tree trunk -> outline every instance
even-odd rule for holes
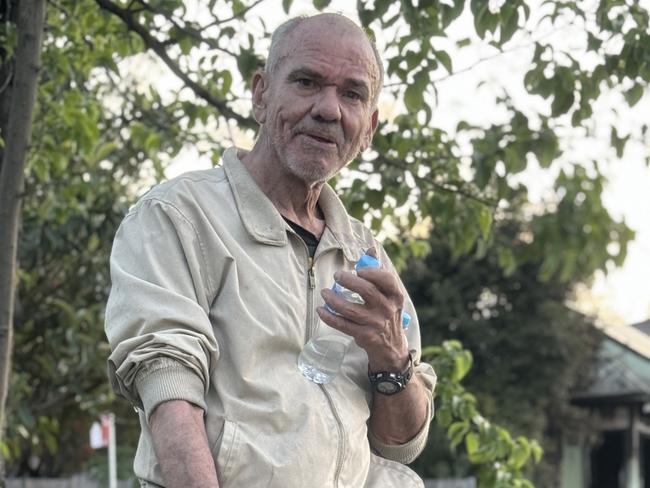
[[[5,138],[7,133],[10,103],[12,98],[12,90],[13,86],[11,82],[13,77],[14,65],[14,58],[9,56],[2,45],[0,52],[3,62],[0,66],[0,137]],[[16,25],[18,21],[18,0],[0,0],[0,20],[3,24],[8,23]],[[4,158],[4,146],[0,144],[0,172],[2,167],[2,162]]]
[[[18,5],[18,42],[14,57],[15,67],[14,71],[7,129],[3,135],[4,141],[4,151],[0,173],[0,441],[4,440],[5,409],[11,369],[11,356],[13,332],[13,318],[16,276],[16,264],[20,209],[24,182],[24,174],[27,155],[40,66],[40,59],[45,13],[45,0],[22,0]],[[4,466],[0,466],[0,483],[4,484]]]

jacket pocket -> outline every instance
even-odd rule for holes
[[[239,425],[225,418],[221,434],[215,443],[212,448],[212,455],[215,460],[218,480],[220,485],[224,486],[230,478],[234,462],[237,456]]]
[[[418,475],[406,466],[397,462],[383,458],[371,453],[370,465],[367,479],[364,488],[424,488],[424,483]]]

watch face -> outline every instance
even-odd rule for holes
[[[376,387],[379,392],[385,394],[391,394],[395,393],[401,389],[399,384],[395,382],[391,381],[382,381],[377,384]]]

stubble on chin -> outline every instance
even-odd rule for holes
[[[334,161],[330,164],[322,164],[317,161],[321,155],[315,150],[303,150],[296,154],[291,146],[285,141],[273,140],[272,143],[275,153],[284,170],[294,177],[309,185],[326,182],[340,170],[340,165],[339,161]]]
[[[324,182],[331,178],[337,171],[315,164],[313,159],[303,158],[298,158],[288,154],[287,157],[283,162],[284,166],[291,174],[309,185],[316,183]]]

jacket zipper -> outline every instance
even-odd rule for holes
[[[337,448],[337,452],[336,465],[334,477],[334,485],[335,487],[339,486],[339,479],[343,466],[343,462],[345,455],[345,447],[347,443],[347,437],[340,417],[334,404],[330,394],[324,385],[319,385],[326,397],[336,421],[337,429],[339,437],[339,442]]]
[[[339,440],[337,447],[337,454],[334,478],[334,486],[338,486],[340,475],[343,465],[343,461],[345,457],[345,446],[347,442],[347,437],[340,417],[330,394],[324,385],[319,385],[327,400],[336,422]],[[314,266],[315,262],[314,258],[309,257],[308,266],[308,281],[309,285],[308,302],[308,313],[307,341],[314,335],[315,331],[313,316],[315,283]]]
[[[310,257],[308,259],[308,283],[309,287],[307,309],[307,317],[306,338],[306,342],[308,342],[315,332],[314,319],[313,313],[314,305],[314,293],[316,282],[315,284],[314,265],[314,258]]]
[[[345,453],[345,446],[347,442],[347,436],[343,427],[343,424],[330,394],[323,384],[318,385],[325,395],[336,422],[339,441],[337,447],[337,454],[334,478],[334,487],[338,486],[339,482],[340,474],[342,470]],[[314,306],[314,291],[316,286],[314,270],[315,263],[315,259],[309,255],[308,247],[303,243],[308,259],[308,267],[307,271],[308,277],[307,310],[307,317],[306,338],[305,343],[307,343],[315,332],[313,312]]]

